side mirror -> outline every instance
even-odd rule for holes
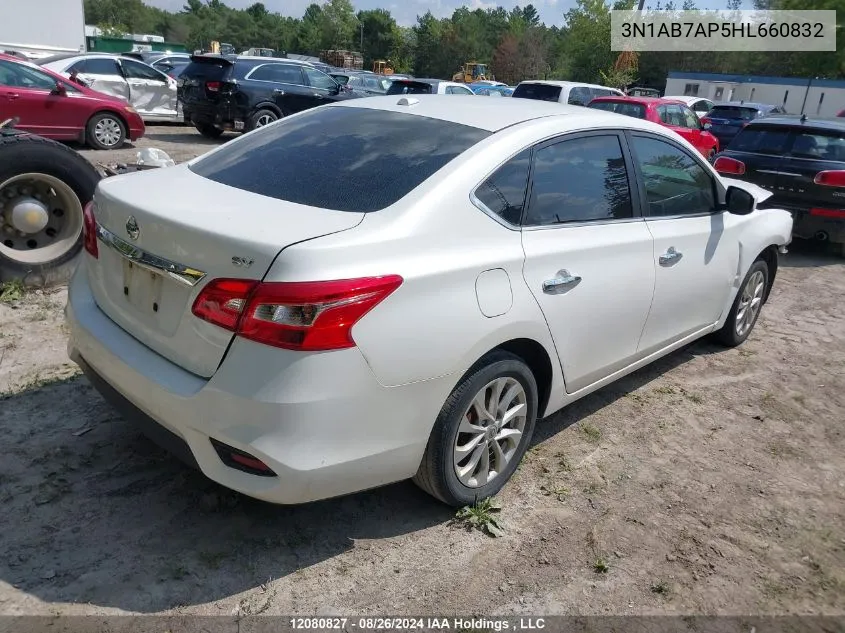
[[[63,96],[67,96],[67,89],[65,85],[60,81],[56,81],[55,86],[51,92],[52,95]]]
[[[737,215],[747,215],[753,212],[755,208],[755,199],[750,193],[743,189],[733,186],[729,186],[726,192],[726,198],[725,209],[730,213]]]
[[[712,124],[708,122],[709,123],[705,123],[702,125],[702,129],[706,130],[710,130],[712,128]]]

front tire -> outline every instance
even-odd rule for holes
[[[534,375],[522,359],[508,352],[496,351],[482,358],[463,378],[450,395],[437,418],[414,482],[425,491],[449,505],[461,507],[495,495],[511,477],[528,448],[536,422],[538,402],[538,391]]]
[[[769,268],[764,260],[756,260],[752,265],[743,281],[727,319],[721,330],[716,333],[716,338],[723,344],[729,347],[735,347],[741,344],[748,338],[758,319],[763,305],[765,301],[769,278]]]
[[[89,121],[87,125],[87,140],[89,145],[96,149],[103,150],[118,149],[123,146],[126,139],[126,127],[122,120],[116,115],[108,112],[103,112],[93,116]]]

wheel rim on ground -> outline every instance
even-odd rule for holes
[[[525,390],[517,380],[511,377],[501,377],[492,381],[477,393],[461,419],[453,450],[453,460],[456,475],[461,483],[470,488],[480,488],[499,476],[513,460],[521,443],[527,420],[528,407]]]
[[[745,336],[749,331],[753,325],[762,304],[765,282],[765,278],[762,271],[758,270],[751,275],[743,288],[736,314],[735,327],[737,335],[741,337]]]
[[[100,119],[95,125],[93,133],[96,140],[103,145],[107,147],[112,147],[121,141],[123,134],[120,123],[112,118],[106,117]]]
[[[269,114],[264,114],[257,118],[256,123],[256,127],[262,127],[271,123],[275,121],[276,117],[274,115],[267,113]]]
[[[56,260],[69,252],[76,244],[82,231],[83,219],[83,209],[78,197],[66,183],[50,175],[39,173],[24,173],[0,183],[0,255],[21,264],[40,265]]]

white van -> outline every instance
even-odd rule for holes
[[[585,106],[594,98],[601,96],[625,96],[622,91],[610,87],[574,82],[538,80],[522,81],[516,88],[512,97],[538,100]]]

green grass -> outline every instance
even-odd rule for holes
[[[597,443],[601,440],[602,436],[602,432],[595,426],[591,424],[587,423],[580,424],[580,429],[582,432],[590,442]]]
[[[26,290],[23,284],[19,279],[6,282],[0,283],[0,303],[10,304],[14,302],[19,301],[24,297]]]
[[[660,595],[667,595],[670,590],[669,586],[667,582],[663,580],[659,580],[651,585],[650,589],[652,593]]]
[[[493,537],[500,537],[504,535],[504,530],[495,515],[501,511],[501,505],[495,500],[489,498],[480,501],[470,506],[466,506],[458,510],[455,516],[454,522],[463,526],[469,530],[476,529],[485,533]]]
[[[596,573],[603,574],[607,574],[610,568],[606,560],[602,557],[597,557],[593,564],[593,569]]]

